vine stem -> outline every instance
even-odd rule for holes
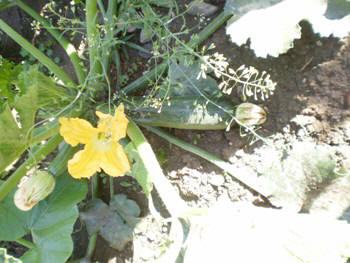
[[[36,164],[41,161],[61,143],[63,139],[59,134],[58,134],[54,136],[38,149],[33,153],[32,153],[26,161],[19,167],[16,170],[0,187],[0,202],[4,199],[9,192],[19,183],[21,179],[27,172],[30,169]]]
[[[114,22],[114,18],[117,8],[117,2],[119,1],[111,0],[109,1],[108,2],[108,6],[107,11],[104,18],[105,19],[106,29],[106,34],[104,39],[102,40],[106,43],[107,43],[106,47],[103,48],[102,53],[102,63],[105,70],[107,73],[109,70],[112,53],[112,51],[114,36],[114,28],[115,24],[112,22]],[[121,76],[117,75],[118,79]]]
[[[41,23],[44,28],[52,35],[63,48],[66,52],[69,57],[70,57],[71,61],[76,73],[79,83],[82,84],[84,83],[86,77],[86,73],[83,67],[82,61],[78,55],[78,53],[74,46],[62,35],[62,33],[55,29],[46,19],[41,16],[34,10],[20,0],[15,0],[15,4],[36,20]]]
[[[29,241],[22,238],[19,238],[14,241],[28,248],[29,249],[34,249],[36,248],[35,244]]]
[[[98,11],[97,4],[97,0],[86,0],[86,18],[87,36],[89,56],[90,68],[90,74],[92,74],[94,80],[96,76],[96,75],[100,75],[102,72],[102,66],[100,62],[99,61],[99,54],[97,45],[97,41],[99,37],[98,33],[97,24]]]
[[[15,31],[7,24],[1,19],[0,20],[0,28],[16,42],[23,48],[36,58],[60,79],[64,82],[67,86],[76,87],[76,85],[68,75],[64,71],[42,52],[38,49],[36,48],[29,42]]]
[[[150,144],[147,141],[142,132],[136,124],[131,120],[129,120],[127,134],[130,139],[134,145],[140,156],[146,169],[149,173],[151,180],[155,186],[165,205],[171,216],[175,218],[182,215],[188,208],[184,201],[178,195],[173,187],[164,175]]]

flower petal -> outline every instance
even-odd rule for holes
[[[88,178],[94,175],[95,172],[99,172],[101,169],[100,170],[99,159],[99,155],[101,154],[95,146],[95,144],[91,143],[92,144],[87,144],[84,149],[76,153],[71,160],[68,161],[68,170],[72,177],[77,178]]]
[[[118,127],[117,128],[119,129],[114,130],[113,137],[113,139],[118,140],[125,137],[129,120],[126,117],[124,113],[124,105],[122,104],[121,103],[115,111],[115,113],[114,118],[117,123]]]
[[[64,138],[65,141],[69,144],[73,146],[73,147],[79,144],[79,143],[86,144],[91,141],[93,137],[97,133],[97,129],[92,126],[88,121],[78,118],[68,118],[60,117],[59,121],[61,125],[60,129],[60,133]]]
[[[96,111],[96,114],[99,118],[100,119],[98,123],[98,130],[101,132],[110,132],[113,140],[118,141],[126,136],[126,132],[128,123],[129,122],[124,113],[124,105],[122,104],[121,103],[115,111],[115,115],[113,116]]]
[[[126,172],[130,171],[130,166],[129,161],[125,152],[123,148],[119,143],[113,141],[111,142],[110,143],[110,147],[111,146],[109,150],[99,153],[101,154],[100,159],[100,166],[104,171],[106,173],[111,176],[115,177],[124,175]]]

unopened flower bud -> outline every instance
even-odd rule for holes
[[[264,123],[266,121],[267,115],[263,108],[257,105],[250,103],[243,103],[238,106],[236,110],[235,117],[244,125],[249,126],[260,125]]]
[[[34,206],[40,201],[46,198],[53,190],[55,186],[55,180],[53,176],[49,172],[43,171],[38,171],[33,175],[28,178],[23,178],[24,180],[20,184],[14,196],[14,202],[17,207],[21,210],[26,211],[30,210]]]

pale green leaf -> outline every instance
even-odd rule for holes
[[[8,101],[0,112],[0,172],[2,171],[24,152],[27,146],[27,143],[31,136],[35,122],[36,113],[39,108],[52,109],[56,109],[64,104],[65,98],[69,98],[64,89],[57,87],[53,80],[39,72],[36,67],[32,67],[27,71],[23,71],[17,75],[17,80],[11,79],[11,83],[16,86],[17,92]],[[0,82],[0,87],[4,88]]]
[[[131,173],[134,178],[135,178],[142,188],[146,196],[148,197],[153,187],[153,185],[149,175],[139,155],[132,142],[129,142],[124,148],[131,162],[132,163],[133,163],[132,167],[132,171]]]
[[[171,62],[168,72],[168,80],[163,84],[158,96],[162,97],[167,96],[173,97],[174,96],[189,96],[196,95],[194,96],[204,95],[212,97],[220,96],[220,91],[217,87],[216,81],[208,75],[204,78],[202,72],[207,73],[206,71],[201,69],[201,65],[198,61],[194,61],[192,57],[186,58],[182,58],[179,63],[175,61]]]

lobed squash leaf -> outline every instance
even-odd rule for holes
[[[4,201],[0,203],[0,239],[11,241],[19,238],[26,234],[31,233],[33,242],[36,247],[27,251],[22,257],[23,262],[32,262],[43,263],[50,262],[54,263],[65,262],[71,254],[73,249],[73,243],[71,237],[73,226],[78,217],[78,212],[77,203],[81,201],[85,196],[87,192],[87,185],[85,181],[78,181],[66,175],[57,176],[55,190],[46,199],[42,201],[31,210],[27,212],[21,211],[14,205],[13,200],[14,190],[9,194]]]
[[[39,109],[52,110],[56,109],[67,101],[70,97],[64,89],[56,86],[55,82],[50,78],[38,71],[37,67],[30,67],[28,71],[23,71],[23,67],[15,66],[3,59],[0,68],[0,98],[1,102],[0,111],[0,173],[9,165],[20,156],[27,147],[27,144],[31,137],[35,121],[36,114]]]

